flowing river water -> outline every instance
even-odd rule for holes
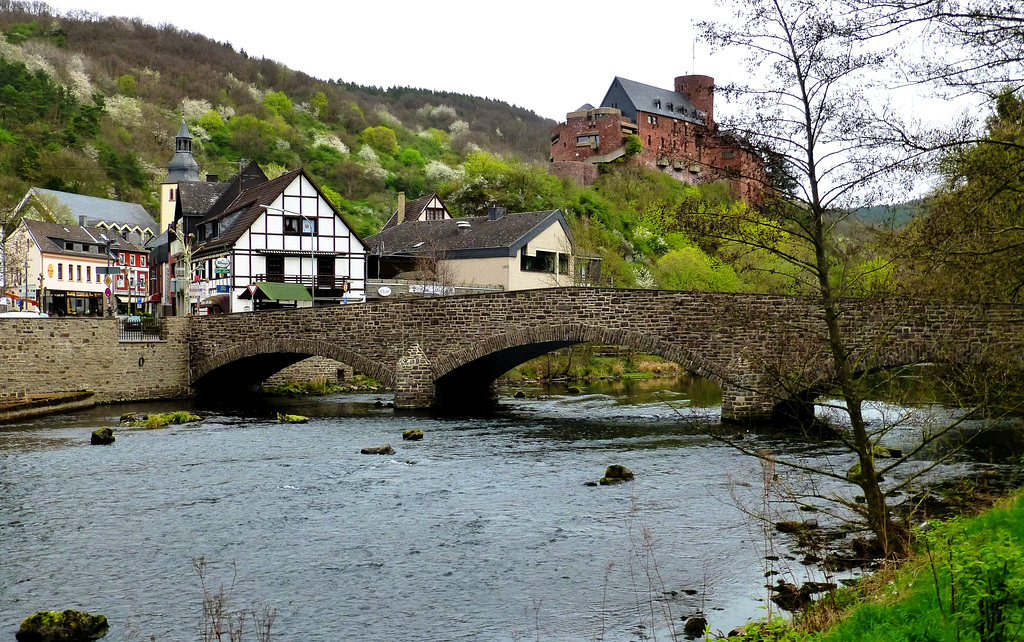
[[[205,558],[207,588],[224,587],[234,610],[267,603],[277,611],[273,640],[666,640],[687,616],[703,610],[713,632],[765,616],[766,551],[761,527],[744,512],[762,507],[762,469],[757,460],[703,435],[702,429],[717,423],[720,394],[700,379],[593,384],[578,394],[538,389],[522,400],[504,396],[502,410],[490,417],[446,417],[390,410],[386,393],[346,394],[315,398],[258,398],[106,406],[0,426],[0,639],[12,640],[22,618],[40,610],[74,608],[106,615],[112,624],[108,639],[183,642],[198,639],[202,587],[193,560]],[[829,446],[795,440],[766,429],[743,435],[744,445],[802,457],[805,461],[845,471],[854,460]],[[116,425],[122,412],[164,412],[188,407],[202,416],[201,422],[155,430],[115,429],[117,442],[110,447],[89,446],[89,435],[97,426]],[[977,444],[972,457],[932,474],[966,476],[1015,457],[1001,440]],[[624,464],[636,473],[636,482],[614,486],[591,486],[610,464]],[[797,582],[815,574],[780,537],[781,563]],[[360,455],[360,448],[393,443],[395,456]],[[274,418],[277,411],[308,415],[306,424],[282,424]],[[402,442],[402,430],[422,428],[423,441]]]

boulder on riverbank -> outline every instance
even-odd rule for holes
[[[687,619],[684,624],[683,629],[685,637],[692,639],[703,636],[707,629],[707,621],[704,617],[698,616],[694,616]]]
[[[109,427],[105,427],[93,431],[91,435],[91,445],[106,445],[113,444],[115,440],[112,429]]]
[[[622,465],[615,464],[607,467],[605,472],[605,476],[600,479],[599,483],[602,485],[611,485],[633,480],[635,476],[631,470]]]
[[[415,441],[422,440],[424,435],[423,430],[419,429],[411,429],[403,432],[402,436],[403,440],[410,441]]]
[[[361,449],[360,453],[367,455],[392,455],[396,452],[390,444],[384,444],[377,447],[369,447]]]
[[[15,636],[18,642],[91,642],[105,636],[110,627],[104,615],[94,615],[74,610],[66,610],[62,612],[54,611],[45,611],[39,612],[23,620]]]

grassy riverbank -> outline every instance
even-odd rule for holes
[[[677,364],[652,355],[639,354],[627,348],[594,344],[582,344],[549,353],[520,365],[505,373],[500,379],[507,382],[567,380],[571,381],[612,378],[640,378],[681,374],[685,371]]]
[[[1024,635],[1024,490],[1019,490],[980,515],[951,520],[919,534],[914,555],[895,569],[883,569],[854,586],[841,589],[821,600],[798,618],[792,628],[780,624],[749,626],[745,637],[732,639],[832,642],[967,641],[1000,642],[1021,639]]]

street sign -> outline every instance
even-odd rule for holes
[[[100,275],[114,275],[119,274],[121,270],[117,266],[111,267],[107,267],[101,266],[96,268],[96,273]]]
[[[105,296],[109,298],[111,295],[111,290],[109,287],[105,289],[104,296]]]
[[[254,296],[256,291],[258,287],[256,284],[251,284],[247,286],[247,288],[251,296]]]

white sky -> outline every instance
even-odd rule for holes
[[[315,77],[385,87],[408,86],[468,94],[502,100],[559,121],[583,103],[599,104],[615,75],[663,88],[672,88],[674,77],[695,72],[725,80],[731,66],[713,59],[698,47],[694,61],[692,20],[699,19],[698,11],[714,11],[712,2],[667,2],[652,6],[649,14],[639,15],[637,4],[599,0],[583,3],[560,0],[521,0],[495,3],[460,0],[404,0],[248,3],[245,7],[220,0],[175,0],[171,2],[127,0],[45,0],[60,14],[76,8],[107,16],[137,17],[154,26],[168,23],[244,50],[251,56],[268,58]],[[652,25],[641,25],[644,17],[656,19]]]

